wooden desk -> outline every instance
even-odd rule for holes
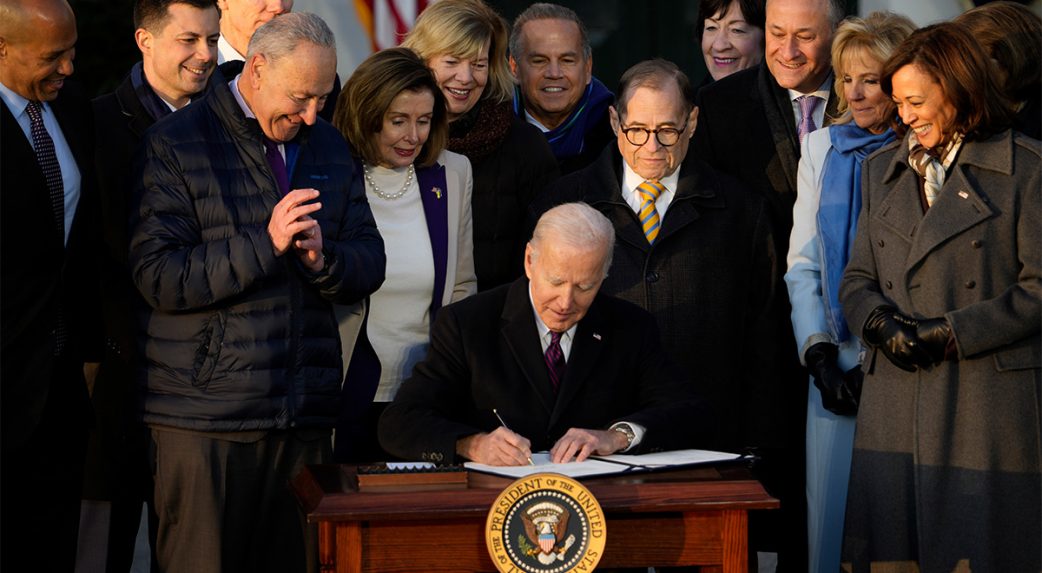
[[[419,491],[404,486],[396,490],[358,491],[352,466],[322,465],[307,467],[291,484],[310,521],[319,525],[321,571],[343,573],[496,572],[485,545],[484,527],[487,514],[498,493],[514,480],[470,472],[467,489],[434,489]],[[777,508],[780,502],[770,497],[744,467],[725,466],[585,479],[581,480],[597,498],[607,517],[607,544],[598,568],[685,565],[699,565],[705,573],[747,573],[747,510]]]

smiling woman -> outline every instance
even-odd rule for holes
[[[466,156],[474,167],[474,262],[480,291],[506,283],[520,276],[527,210],[531,201],[557,174],[557,163],[544,137],[536,128],[512,115],[512,82],[507,67],[507,25],[499,15],[480,0],[441,0],[430,5],[420,16],[402,45],[416,51],[433,71],[448,110],[449,132],[448,149]]]
[[[712,80],[718,80],[735,72],[758,65],[763,60],[764,50],[764,0],[701,0],[699,4],[699,20],[702,25],[698,29],[698,35],[707,69]]]
[[[338,461],[369,461],[390,459],[376,441],[376,423],[382,411],[428,348],[431,323],[441,306],[461,299],[477,291],[472,254],[471,196],[473,183],[470,163],[465,157],[444,149],[447,133],[447,110],[443,94],[427,64],[408,48],[393,48],[373,54],[357,68],[341,92],[333,123],[352,144],[360,170],[364,173],[366,194],[384,242],[387,257],[386,280],[366,304],[337,308],[345,364],[349,373],[344,385],[344,407],[337,428],[333,454]]]
[[[881,70],[881,89],[893,98],[909,133],[865,160],[860,224],[838,295],[849,326],[868,345],[864,387],[858,415],[844,531],[844,560],[854,572],[897,563],[917,570],[1042,571],[1042,447],[1040,385],[1042,378],[1042,241],[1042,145],[1009,129],[1011,112],[993,74],[993,65],[975,37],[957,23],[944,23],[917,30],[896,48]]]

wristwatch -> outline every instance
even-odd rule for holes
[[[610,430],[623,434],[627,440],[626,445],[621,451],[628,450],[632,445],[635,438],[635,433],[630,425],[624,422],[620,422],[611,426]]]

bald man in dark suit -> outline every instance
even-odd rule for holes
[[[4,0],[0,5],[0,140],[4,145],[0,163],[0,316],[2,323],[2,501],[2,570],[16,570],[72,571],[75,558],[83,466],[91,413],[83,365],[99,338],[88,331],[98,320],[87,315],[95,305],[98,289],[92,278],[94,187],[93,183],[91,115],[88,101],[65,80],[73,71],[72,61],[77,37],[74,13],[65,0]]]

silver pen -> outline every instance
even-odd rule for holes
[[[496,417],[499,421],[502,427],[508,430],[512,431],[499,414],[496,408],[493,408],[493,412]],[[527,458],[530,465],[535,465],[533,461],[530,456]]]

